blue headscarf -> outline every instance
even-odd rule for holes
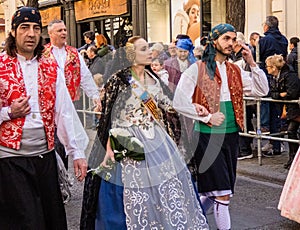
[[[181,38],[183,39],[178,39],[176,43],[176,47],[179,48],[189,51],[188,59],[191,64],[192,64],[196,62],[196,58],[194,56],[193,51],[194,47],[192,42],[190,38]]]
[[[227,32],[236,32],[235,28],[232,25],[228,24],[219,24],[213,28],[208,36],[207,45],[202,56],[202,61],[206,62],[206,69],[209,76],[211,80],[214,79],[215,72],[216,68],[216,63],[215,58],[216,54],[216,50],[214,46],[213,41],[219,38],[219,37]]]

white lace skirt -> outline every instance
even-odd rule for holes
[[[299,197],[300,189],[300,180],[299,182],[300,174],[300,148],[299,148],[291,166],[282,191],[278,206],[278,209],[281,210],[281,215],[285,217],[300,223],[300,195]]]
[[[127,229],[162,229],[166,230],[183,229],[190,229],[192,230],[209,228],[205,217],[203,214],[195,189],[194,185],[191,180],[191,175],[177,147],[173,141],[160,126],[155,125],[155,134],[153,139],[145,138],[142,132],[136,127],[130,127],[128,130],[138,138],[144,144],[145,152],[145,161],[137,161],[127,158],[121,162],[122,168],[122,181],[124,188],[123,197],[124,209],[126,216],[126,221]]]

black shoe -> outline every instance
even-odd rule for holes
[[[284,165],[284,169],[285,169],[289,170],[291,166],[291,163],[285,163]]]
[[[270,151],[263,153],[263,156],[268,157],[278,156],[282,154],[280,153],[282,152],[274,150],[270,150]]]
[[[238,154],[238,158],[236,159],[240,160],[249,159],[253,158],[253,154],[251,153],[245,153],[241,152]]]
[[[293,161],[294,157],[289,157],[289,161],[288,159],[287,163],[284,164],[284,168],[289,170]]]
[[[281,151],[278,151],[274,150],[273,153],[273,155],[281,155]]]

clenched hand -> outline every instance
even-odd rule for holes
[[[212,125],[216,126],[220,126],[223,122],[225,119],[225,117],[223,113],[221,112],[215,112],[217,113],[213,113],[209,121]]]

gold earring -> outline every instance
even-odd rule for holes
[[[130,43],[127,43],[125,47],[126,51],[126,55],[128,60],[130,61],[128,62],[134,63],[135,61],[135,52],[134,45]]]

